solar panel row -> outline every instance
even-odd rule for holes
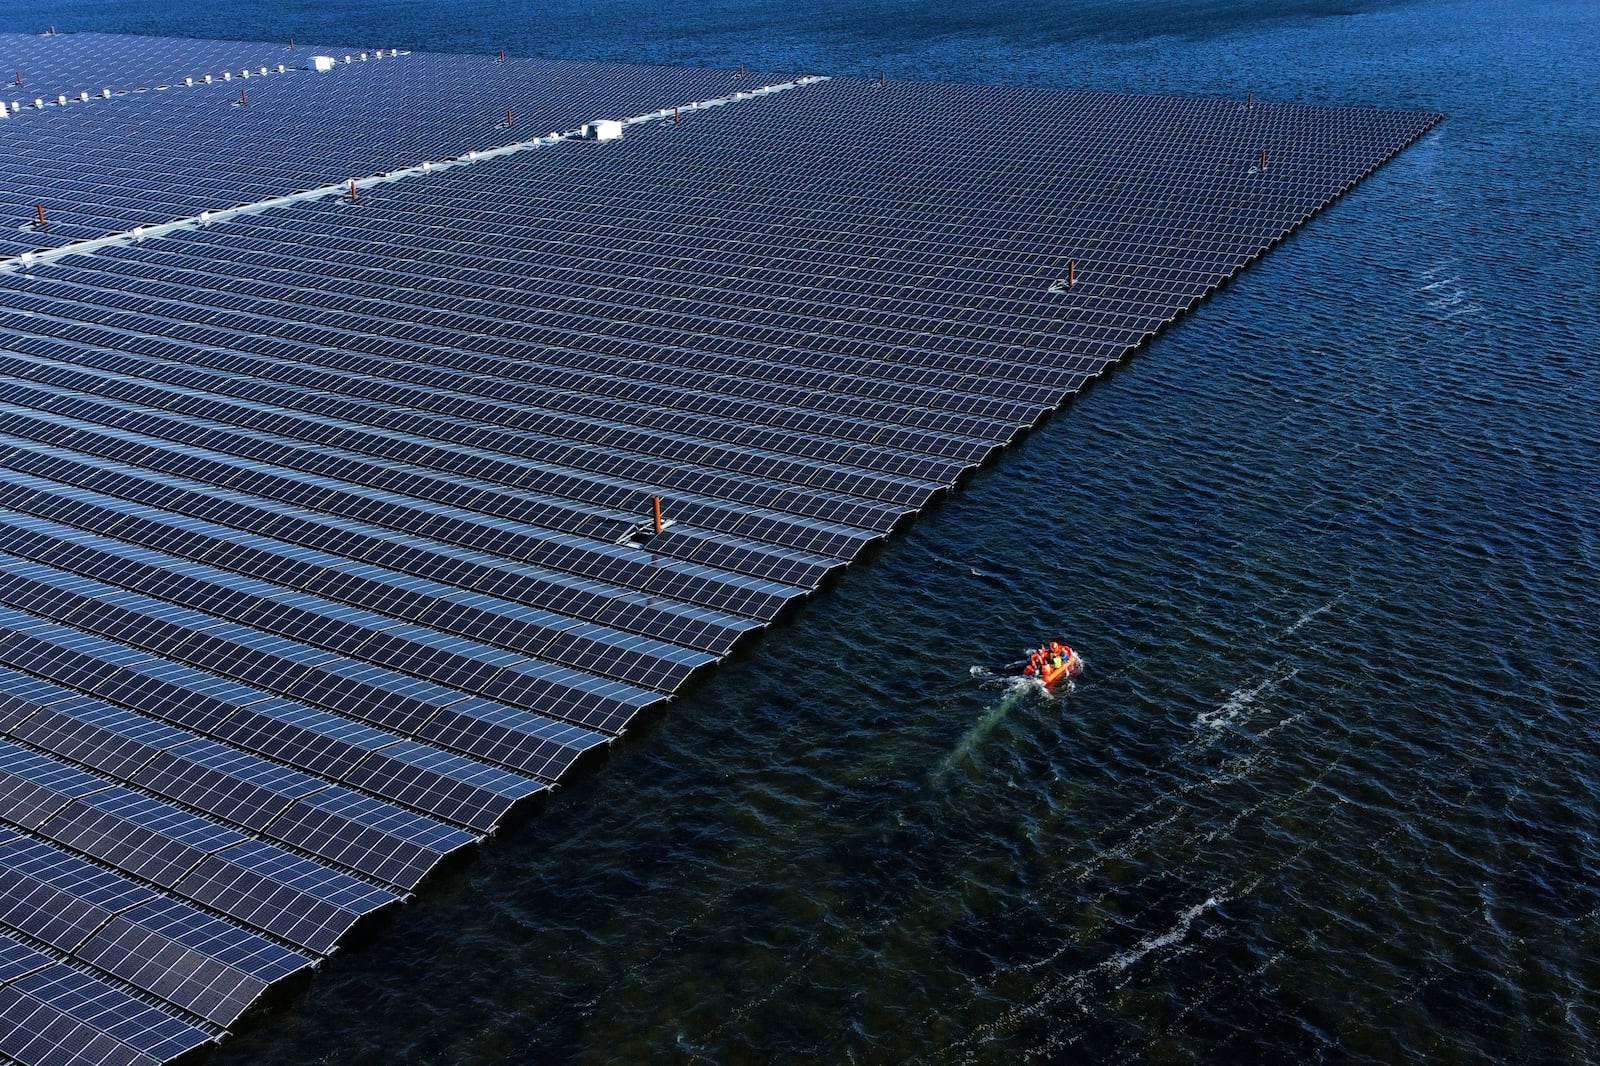
[[[29,746],[134,785],[208,815],[403,888],[413,887],[441,858],[473,841],[472,834],[419,816],[394,805],[132,713],[77,696],[73,691],[0,669],[0,686],[8,695],[0,732]]]
[[[0,60],[7,73],[0,97],[28,104],[38,96],[52,102],[62,93],[75,101],[85,90],[95,97],[107,87],[115,93],[143,91],[182,83],[186,77],[199,81],[209,74],[219,80],[225,71],[237,76],[241,70],[259,70],[263,65],[274,72],[280,63],[294,67],[309,65],[309,56],[320,50],[312,47],[289,48],[287,41],[279,43],[211,41],[89,33],[51,33],[42,25],[37,34],[0,33]],[[340,59],[347,50],[336,49]]]
[[[497,643],[519,639],[524,630],[573,624],[567,634],[587,636],[610,647],[644,650],[663,663],[699,664],[703,653],[722,655],[757,623],[686,604],[647,603],[623,587],[527,567],[496,569],[494,557],[456,550],[437,541],[389,542],[375,526],[319,518],[265,501],[253,506],[240,497],[224,498],[222,507],[194,481],[147,476],[71,458],[62,451],[0,434],[0,454],[9,470],[0,470],[0,505],[99,532],[115,531],[120,539],[254,576],[271,578],[276,584],[360,605],[381,603],[390,615]],[[423,576],[440,571],[439,559],[449,558],[455,584]],[[188,515],[190,503],[196,516],[219,510],[229,526]],[[240,531],[270,528],[273,538]],[[90,484],[120,493],[124,499],[91,489]],[[22,472],[39,471],[55,481]]]
[[[354,925],[403,898],[430,870],[600,753],[639,713],[660,703],[1438,120],[1436,115],[1025,90],[832,82],[630,126],[620,144],[564,143],[371,188],[357,201],[306,201],[0,273],[0,1025],[0,1055],[25,1062],[163,1062],[216,1038],[267,990],[304,972]],[[0,216],[52,201],[51,224],[0,232],[0,255],[159,222],[575,125],[721,94],[744,83],[727,73],[406,56],[249,81],[248,102],[216,81],[35,111],[0,126]],[[143,61],[167,79],[191,63],[241,62],[284,46],[175,46],[119,39],[28,39],[30,67],[77,79],[96,56],[128,87]]]
[[[0,883],[6,888],[0,918],[13,944],[23,940],[71,954],[136,989],[147,990],[216,1026],[230,1025],[270,986],[311,966],[311,958],[207,914],[183,902],[139,890],[130,881],[38,842],[20,839],[0,851]]]
[[[0,255],[62,245],[415,165],[427,160],[443,160],[572,129],[598,115],[632,116],[669,104],[687,104],[773,81],[750,73],[471,57],[332,51],[340,62],[331,73],[313,73],[307,65],[316,49],[290,50],[287,45],[212,42],[197,50],[188,42],[151,39],[147,56],[141,39],[88,35],[37,36],[0,34],[0,54],[25,84],[0,95],[16,109],[0,126],[0,216],[16,218],[20,228],[0,226]],[[47,224],[35,225],[41,207]]]
[[[286,406],[234,401],[214,391],[162,388],[147,379],[91,373],[65,361],[46,366],[29,359],[12,365],[48,386],[56,400],[41,409],[88,413],[95,420],[164,436],[177,435],[214,450],[451,504],[469,496],[475,510],[525,520],[532,500],[553,497],[546,522],[565,532],[625,532],[635,524],[619,516],[643,511],[650,495],[621,481],[624,471],[664,488],[676,488],[681,506],[695,507],[696,523],[733,532],[746,525],[751,507],[804,518],[824,512],[835,517],[828,524],[809,522],[785,538],[836,551],[860,537],[852,531],[828,529],[830,523],[885,530],[903,511],[847,496],[843,488],[807,486],[802,492],[763,478],[727,475],[685,462],[655,463],[618,445],[603,450],[557,441],[527,430],[501,433],[411,415],[384,404],[345,402],[323,395],[297,396],[283,389],[276,395],[302,407],[314,404],[320,413],[303,415]],[[597,504],[618,515],[616,527],[595,529],[595,518],[580,507],[564,506],[563,501]],[[923,484],[899,508],[924,502],[934,489]],[[349,455],[334,456],[317,446],[337,439]],[[89,399],[92,394],[119,398],[104,405]],[[352,415],[343,419],[322,416],[327,409]],[[366,459],[406,462],[408,470]],[[14,378],[30,398],[39,395]],[[386,422],[381,428],[366,428],[374,419]]]

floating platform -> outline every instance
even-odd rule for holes
[[[814,77],[88,35],[0,36],[10,85],[0,132],[0,1056],[22,1063],[160,1064],[215,1042],[260,998],[318,964],[361,922],[403,900],[430,870],[596,759],[618,735],[1356,183],[1439,121],[1436,114],[1237,100],[1200,100]]]

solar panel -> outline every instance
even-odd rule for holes
[[[266,988],[312,965],[312,959],[134,883],[123,877],[35,840],[0,849],[0,922],[33,943],[68,951],[97,970],[219,1025],[231,1024]],[[0,951],[0,956],[20,972],[36,969],[32,955]]]
[[[184,818],[181,812],[128,789],[114,787],[69,802],[37,828],[46,838],[117,868],[137,878],[165,888],[172,889],[209,854],[245,839],[241,834],[200,818]]]
[[[0,933],[0,985],[9,984],[17,978],[43,969],[53,964],[54,960],[8,936]]]
[[[532,780],[420,743],[397,743],[370,754],[347,773],[349,783],[452,822],[482,831],[490,830],[514,806],[527,800],[541,801],[548,789]],[[559,768],[563,774],[572,772],[580,763],[570,762]]]
[[[77,797],[88,795],[108,787],[108,782],[12,744],[0,742],[0,818],[12,825],[27,829],[36,829]]]
[[[296,802],[269,826],[271,838],[377,879],[409,890],[447,855],[474,842],[472,834],[409,813],[393,805],[343,789],[329,788]]]
[[[83,944],[91,934],[110,918],[109,912],[11,869],[0,867],[0,923],[40,943],[71,952]]]
[[[23,1066],[157,1066],[165,1060],[139,1051],[95,1027],[77,1019],[15,986],[0,986],[0,1053]]]
[[[291,950],[259,934],[213,917],[172,898],[158,897],[122,915],[129,922],[154,931],[269,985],[310,968],[314,962],[305,955]]]
[[[152,735],[167,741],[167,746],[183,742],[185,734],[131,714],[124,716],[94,701],[71,696],[70,691],[52,686],[56,699],[51,706],[29,700],[31,713],[21,714],[3,726],[4,732],[13,738],[116,779],[129,779],[161,751],[161,743],[152,743]],[[24,675],[8,670],[0,672],[0,686]]]
[[[57,965],[21,977],[0,990],[24,995],[60,1012],[63,1016],[82,1023],[157,1061],[169,1060],[212,1042],[214,1035],[68,966]]]
[[[1429,113],[945,85],[896,84],[336,49],[332,70],[315,72],[307,50],[272,44],[0,35],[24,80],[0,124],[0,304],[0,1055],[20,1062],[163,1062],[220,1033],[268,988],[303,971],[455,853],[602,756],[613,738],[892,531],[1436,122]],[[547,136],[602,116],[625,120],[618,143]]]
[[[38,840],[18,836],[0,855],[0,864],[22,876],[69,893],[91,905],[112,912],[120,912],[161,897],[152,886],[138,884],[119,874]]]
[[[269,987],[269,983],[195,950],[126,916],[113,917],[91,940],[77,949],[76,956],[185,1010],[218,1025],[230,1025]],[[157,900],[151,906],[168,902]]]

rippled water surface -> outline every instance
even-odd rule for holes
[[[188,4],[12,2],[0,25],[300,39],[845,73],[1435,108],[1447,121],[1340,201],[630,742],[596,775],[435,882],[376,936],[337,959],[297,1000],[223,1048],[215,1063],[633,1061],[1590,1062],[1600,1038],[1600,737],[1594,717],[1600,698],[1600,335],[1599,4],[1318,2],[844,3],[803,12],[772,2],[550,4]],[[993,673],[1038,637],[1060,635],[1082,648],[1090,666],[1075,690],[1052,699]]]

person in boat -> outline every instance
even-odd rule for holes
[[[1025,676],[1043,678],[1049,674],[1065,670],[1070,674],[1076,662],[1076,655],[1071,647],[1053,640],[1031,652],[1028,663],[1023,672]]]

